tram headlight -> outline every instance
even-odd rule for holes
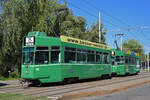
[[[39,71],[39,68],[36,68],[36,71]]]

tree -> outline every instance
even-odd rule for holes
[[[1,51],[3,39],[4,34],[3,33],[3,28],[4,28],[2,24],[3,20],[3,19],[0,13],[0,51]]]
[[[86,37],[89,41],[96,42],[98,43],[99,41],[99,24],[97,21],[97,23],[92,25],[91,28],[92,29],[87,30],[87,34]],[[100,29],[101,33],[101,42],[102,44],[106,44],[105,41],[105,36],[106,32],[104,31],[103,30],[104,26],[105,25],[101,24],[101,31]]]
[[[130,39],[130,40],[124,42],[123,45],[123,49],[125,50],[129,50],[133,52],[138,53],[141,57],[142,60],[146,59],[145,58],[144,52],[144,48],[139,42],[134,39]]]
[[[3,39],[3,33],[0,32],[0,51],[1,51]]]

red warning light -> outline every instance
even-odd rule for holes
[[[113,57],[115,54],[115,52],[113,50],[112,53],[111,53]]]

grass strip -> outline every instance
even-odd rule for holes
[[[30,96],[26,96],[19,94],[0,94],[0,100],[50,100],[50,99],[43,97],[36,97]]]

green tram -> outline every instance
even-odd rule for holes
[[[64,36],[62,36],[59,38],[50,37],[46,36],[46,33],[42,32],[29,32],[27,37],[24,37],[23,43],[22,46],[23,46],[22,51],[22,59],[21,74],[21,78],[34,83],[35,82],[45,83],[58,82],[74,80],[86,79],[91,78],[95,78],[105,76],[111,76],[111,56],[110,47],[105,45],[91,42],[83,40],[73,38]]]
[[[134,74],[138,74],[140,71],[140,58],[138,54],[133,52],[127,51],[122,51],[114,49],[111,49],[111,53],[112,67],[112,74],[115,75],[119,75]]]

